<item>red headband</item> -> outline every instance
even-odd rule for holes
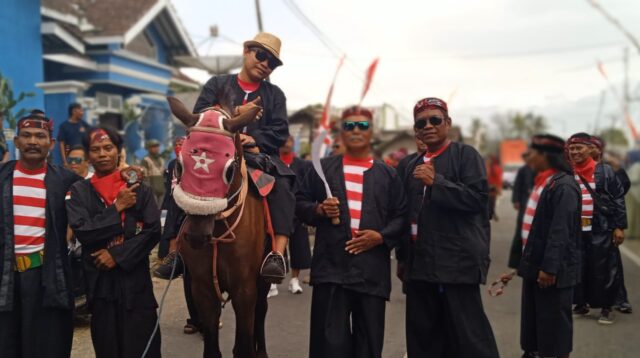
[[[18,126],[18,130],[25,128],[32,128],[43,129],[53,133],[53,121],[49,119],[43,117],[35,116],[25,117],[21,119],[18,123],[17,128]]]
[[[531,141],[531,148],[546,152],[559,153],[564,152],[565,144],[563,140],[559,138],[551,138],[539,136],[534,136]]]
[[[432,97],[427,97],[417,102],[413,109],[414,119],[419,113],[428,109],[438,109],[443,111],[448,117],[448,107],[446,103],[442,100],[438,98]]]
[[[90,138],[90,143],[92,144],[96,142],[101,142],[107,140],[111,141],[111,139],[107,133],[107,132],[102,129],[96,129],[91,133]]]
[[[346,109],[342,112],[342,114],[341,118],[344,119],[348,117],[356,115],[360,115],[366,117],[370,120],[374,119],[373,118],[373,112],[368,109],[364,108],[360,106],[353,106]]]
[[[595,146],[600,150],[602,151],[605,146],[604,140],[603,142],[599,137],[593,136],[589,139],[591,140],[591,144]]]
[[[581,144],[590,146],[594,144],[592,140],[592,138],[577,137],[573,137],[569,139],[567,145],[576,144]]]

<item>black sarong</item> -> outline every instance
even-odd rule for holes
[[[560,357],[572,352],[573,327],[571,306],[573,294],[573,287],[561,288],[552,287],[544,289],[539,288],[538,283],[534,280],[524,278],[522,291],[521,336],[521,348],[526,352],[537,352],[542,357]]]
[[[421,281],[408,281],[406,285],[406,310],[407,354],[409,358],[421,358],[425,357],[434,358],[495,358],[499,356],[492,329],[483,309],[479,286],[475,284],[437,284]]]
[[[310,358],[379,358],[382,354],[384,335],[385,311],[386,300],[380,297],[349,290],[335,284],[319,284],[313,286],[311,317]]]
[[[73,310],[67,310],[43,307],[42,267],[37,267],[21,273],[15,272],[14,287],[15,292],[13,310],[6,312],[0,312],[0,358],[32,358],[55,357],[70,357],[73,332]]]
[[[95,298],[92,303],[91,335],[95,352],[97,358],[141,358],[157,321],[156,309],[152,307],[141,309],[127,309],[123,303],[99,298]],[[146,357],[147,358],[161,357],[160,346],[160,329],[158,328]]]

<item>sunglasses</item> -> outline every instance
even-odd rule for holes
[[[250,50],[255,52],[255,57],[258,62],[261,62],[268,61],[268,67],[272,70],[273,70],[279,66],[280,66],[280,62],[276,58],[266,51],[259,48],[250,48]]]
[[[80,157],[67,157],[66,160],[67,163],[71,165],[74,164],[81,164],[84,160],[84,158]]]
[[[426,119],[422,119],[415,121],[414,126],[415,129],[424,129],[427,125],[427,123],[430,123],[433,127],[438,126],[442,124],[444,120],[443,118],[435,116],[433,116]]]
[[[367,131],[370,127],[370,123],[367,121],[345,121],[342,126],[343,130],[348,131],[353,131],[356,127],[360,129],[362,131]]]

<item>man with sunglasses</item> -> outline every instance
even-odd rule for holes
[[[380,161],[373,159],[370,145],[372,134],[372,112],[357,106],[343,111],[340,138],[345,148],[345,153],[324,158],[322,164],[328,185],[334,197],[327,198],[324,184],[315,171],[310,171],[306,176],[297,195],[296,215],[302,221],[317,228],[311,268],[311,283],[313,287],[311,311],[310,358],[336,357],[381,357],[383,346],[385,314],[385,304],[390,294],[390,250],[396,246],[405,226],[404,220],[406,203],[400,179],[394,169]],[[332,225],[332,218],[340,218],[340,224]]]
[[[262,266],[261,275],[270,283],[280,283],[286,275],[285,261],[282,254],[293,231],[293,219],[295,207],[295,197],[291,188],[294,184],[295,175],[279,157],[279,148],[286,142],[289,134],[285,95],[281,89],[266,80],[276,68],[282,65],[279,54],[281,46],[281,39],[271,34],[263,32],[257,34],[253,40],[244,42],[243,66],[239,74],[214,76],[205,85],[194,107],[194,113],[198,113],[205,109],[214,105],[232,105],[236,114],[244,113],[247,109],[262,105],[262,109],[258,115],[258,120],[244,128],[240,137],[246,152],[257,154],[258,160],[272,163],[273,167],[268,173],[276,178],[274,186],[268,197],[273,229],[276,237],[276,250],[268,254]]]
[[[406,310],[407,357],[458,357],[491,358],[499,356],[493,332],[482,305],[479,284],[485,283],[489,264],[490,227],[488,213],[488,188],[486,171],[483,159],[473,147],[449,140],[448,135],[451,125],[447,104],[439,98],[429,97],[418,102],[414,108],[414,128],[416,135],[427,147],[426,153],[413,159],[407,166],[402,179],[408,200],[408,220],[412,225],[406,227],[406,263],[399,265],[400,272],[405,271],[404,280],[407,297]]]

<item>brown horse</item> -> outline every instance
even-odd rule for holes
[[[174,199],[187,215],[179,234],[179,250],[192,278],[192,293],[201,322],[204,338],[204,357],[220,357],[218,325],[221,313],[222,293],[227,293],[235,312],[236,320],[235,344],[233,349],[234,357],[267,357],[264,326],[267,309],[267,298],[268,285],[259,274],[265,248],[266,226],[262,199],[249,188],[242,148],[237,131],[255,119],[260,109],[256,108],[233,118],[220,108],[209,108],[199,114],[193,114],[178,100],[172,97],[168,98],[172,113],[188,127],[188,134],[182,148],[177,167],[178,182],[173,191]]]

